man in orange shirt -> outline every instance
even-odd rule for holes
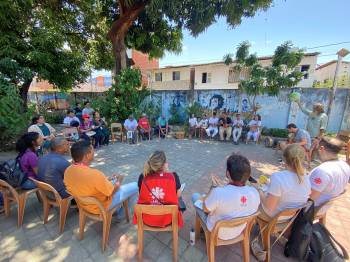
[[[139,130],[143,140],[147,139],[145,138],[152,139],[152,129],[150,125],[149,121],[145,113],[143,113],[141,118],[139,119],[138,124]],[[144,135],[148,134],[147,135],[147,136]]]
[[[73,164],[66,169],[64,175],[64,183],[67,189],[73,196],[90,197],[95,197],[101,202],[105,209],[110,209],[120,204],[125,200],[137,195],[138,191],[138,186],[136,182],[131,183],[121,186],[119,181],[116,180],[117,176],[112,176],[108,179],[101,171],[88,167],[94,158],[94,150],[90,142],[85,140],[83,141],[79,141],[72,145],[71,152],[73,160]],[[85,205],[84,208],[89,212],[96,214],[100,213],[97,205]]]

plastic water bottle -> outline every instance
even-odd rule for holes
[[[195,245],[195,232],[193,228],[192,228],[190,232],[190,245],[193,246]]]

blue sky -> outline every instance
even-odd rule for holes
[[[228,53],[234,53],[236,48],[239,43],[245,40],[250,41],[252,45],[251,50],[260,56],[271,55],[278,45],[288,40],[292,41],[294,45],[301,48],[318,46],[341,42],[350,42],[350,22],[349,18],[350,6],[350,0],[275,0],[273,6],[265,12],[259,12],[254,18],[247,18],[242,21],[241,25],[235,28],[229,28],[224,19],[220,19],[195,39],[186,31],[184,32],[183,47],[182,53],[178,55],[167,53],[160,61],[160,66],[186,64],[208,62],[221,60],[224,55]],[[340,45],[306,50],[310,52],[318,51],[322,53],[318,59],[318,63],[323,63],[336,58],[335,54],[342,46],[350,50],[350,43]],[[345,60],[350,60],[350,56]]]

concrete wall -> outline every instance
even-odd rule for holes
[[[257,102],[261,107],[258,112],[262,117],[263,125],[269,128],[284,128],[289,123],[293,123],[302,128],[306,128],[307,117],[299,108],[297,104],[289,100],[288,96],[292,90],[282,90],[277,98],[264,95],[257,98]],[[250,110],[247,98],[244,94],[240,94],[239,90],[195,90],[194,100],[198,102],[204,107],[211,110],[228,110],[232,112],[244,112]],[[329,120],[328,131],[337,132],[341,129],[349,129],[350,125],[350,105],[349,101],[350,93],[350,89],[337,89],[336,97]],[[169,111],[171,104],[175,103],[181,113],[185,118],[185,109],[189,102],[187,91],[157,91],[152,93],[153,99],[157,99],[161,103],[163,111],[166,112],[167,117],[171,117]],[[302,94],[301,99],[301,103],[307,108],[311,109],[314,102],[320,102],[326,106],[328,102],[328,89],[297,88],[296,90]]]

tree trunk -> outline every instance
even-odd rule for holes
[[[24,112],[27,111],[28,92],[29,90],[30,84],[31,86],[32,79],[23,83],[19,90],[19,93],[22,100],[22,107]]]
[[[144,10],[146,6],[150,1],[147,0],[138,2],[131,6],[128,6],[125,2],[125,0],[119,0],[118,2],[120,14],[118,19],[114,21],[109,32],[107,36],[112,43],[113,47],[113,51],[115,59],[115,66],[113,71],[114,77],[118,75],[122,69],[126,69],[128,64],[127,59],[125,41],[125,37],[129,29],[142,11]]]

